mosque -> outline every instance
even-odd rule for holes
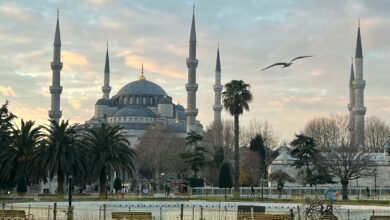
[[[111,88],[110,83],[110,71],[109,52],[107,47],[104,71],[104,82],[102,88],[103,93],[102,98],[98,99],[95,105],[95,112],[91,119],[85,122],[86,125],[94,125],[102,123],[106,123],[112,125],[118,125],[123,128],[126,136],[130,142],[132,147],[137,143],[137,139],[143,134],[150,124],[158,123],[166,125],[168,130],[175,135],[185,137],[188,131],[194,131],[198,133],[203,133],[203,126],[196,118],[198,111],[196,107],[196,94],[198,87],[196,80],[196,69],[198,64],[198,60],[196,56],[196,40],[195,15],[193,11],[189,43],[189,55],[186,61],[188,69],[188,82],[185,86],[187,93],[187,106],[185,109],[182,105],[172,103],[172,97],[168,95],[164,89],[144,76],[143,66],[138,80],[129,83],[125,85],[114,95],[110,97]],[[62,90],[60,83],[60,75],[63,64],[61,61],[61,41],[59,23],[59,19],[57,15],[57,22],[55,31],[53,60],[51,67],[53,72],[52,83],[50,87],[51,97],[51,109],[49,112],[49,118],[58,122],[62,114],[60,110],[60,97]],[[215,103],[213,107],[215,120],[217,122],[221,122],[221,113],[222,109],[221,100],[221,94],[222,90],[220,61],[218,48],[217,54],[215,84],[213,88],[215,92]]]

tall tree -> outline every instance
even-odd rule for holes
[[[12,139],[12,135],[15,128],[14,129],[13,120],[17,117],[9,111],[8,106],[8,100],[0,109],[0,148],[4,147],[8,147],[11,145]]]
[[[121,174],[133,175],[134,166],[133,161],[136,153],[130,148],[130,143],[126,138],[122,129],[118,126],[110,126],[104,123],[99,126],[88,128],[84,137],[83,144],[88,150],[88,155],[89,159],[93,165],[91,168],[91,175],[99,180],[100,188],[100,196],[104,195],[106,191],[106,185],[108,178],[110,178],[114,172]]]
[[[234,118],[234,162],[234,186],[235,196],[239,196],[240,190],[239,191],[240,184],[239,179],[240,175],[239,144],[239,115],[243,114],[244,110],[249,111],[249,104],[252,100],[252,94],[250,90],[250,85],[241,80],[233,80],[225,85],[225,90],[222,94],[223,98],[223,103],[224,107]]]
[[[231,169],[228,162],[224,162],[221,167],[220,170],[219,174],[218,187],[220,188],[224,188],[225,200],[226,198],[226,188],[232,188],[233,186],[231,171]]]
[[[346,145],[336,146],[326,149],[326,153],[322,154],[321,158],[315,161],[315,165],[324,169],[331,175],[339,178],[342,186],[342,192],[341,192],[343,200],[348,200],[348,194],[349,192],[348,187],[349,181],[360,178],[362,176],[366,175],[370,164],[372,163],[372,159],[369,154],[356,148],[355,146],[351,146],[347,143]]]
[[[333,147],[331,146],[342,144],[347,144],[349,141],[349,133],[348,128],[349,120],[347,115],[332,114],[328,117],[315,117],[305,124],[303,131],[304,135],[311,137],[315,140],[319,149]]]
[[[58,188],[56,193],[63,194],[64,192],[64,187],[65,177],[69,170],[73,169],[75,177],[80,176],[86,176],[87,163],[86,156],[80,144],[80,137],[77,133],[77,124],[70,125],[68,121],[63,120],[59,123],[51,119],[50,126],[44,127],[45,132],[45,143],[39,147],[33,157],[33,163],[36,168],[34,172],[46,182],[47,178],[52,179],[57,175]],[[69,156],[73,156],[71,165]]]
[[[180,153],[185,152],[185,142],[184,138],[175,136],[174,134],[170,133],[165,125],[159,124],[151,124],[145,131],[142,136],[138,140],[136,146],[135,144],[136,159],[138,166],[138,172],[142,178],[151,178],[158,179],[161,173],[164,173],[166,176],[171,175],[181,175],[185,170],[185,165],[183,160],[179,156]]]
[[[4,179],[9,179],[16,174],[16,178],[18,182],[18,189],[25,189],[25,187],[20,185],[27,183],[31,174],[32,157],[34,153],[42,138],[41,127],[34,127],[35,123],[36,122],[30,121],[25,122],[22,118],[21,122],[20,129],[15,129],[13,132],[11,145],[0,148],[0,161],[2,161],[1,166],[1,172],[0,172]],[[21,192],[25,192],[24,190]]]
[[[247,151],[240,154],[241,161],[240,164],[241,169],[240,172],[240,183],[244,186],[253,186],[257,185],[261,176],[262,176],[262,171],[259,166],[260,162],[260,158],[259,154],[253,151]]]
[[[279,151],[275,150],[275,151],[270,148],[267,144],[271,144],[260,134],[257,134],[251,139],[250,144],[250,150],[256,152],[260,157],[260,163],[259,165],[262,172],[262,178],[265,179],[268,177],[267,172],[269,166],[272,162],[279,155]]]
[[[296,159],[291,166],[294,166],[299,169],[300,168],[304,166],[306,167],[306,172],[310,174],[310,171],[309,164],[313,162],[319,155],[319,151],[316,144],[315,140],[311,137],[309,137],[303,134],[295,134],[296,138],[289,144],[293,147],[293,149],[290,153],[292,157],[296,158]]]
[[[200,146],[198,146],[198,143],[202,140],[203,136],[198,134],[194,131],[191,131],[187,133],[186,141],[186,145],[188,146],[187,152],[181,153],[180,156],[184,161],[186,163],[190,166],[190,169],[194,171],[194,176],[195,178],[197,173],[206,163],[206,154],[207,152],[204,147]]]
[[[251,140],[257,136],[257,135],[261,135],[262,139],[263,145],[271,149],[273,149],[277,147],[279,143],[278,137],[276,136],[274,131],[272,127],[272,124],[267,121],[263,122],[262,122],[255,119],[250,121],[247,125],[241,128],[240,137],[240,141],[242,145],[246,146],[250,145]]]
[[[365,144],[369,152],[383,152],[383,149],[386,143],[390,142],[390,128],[388,124],[377,117],[373,116],[371,116],[366,118],[365,127]]]

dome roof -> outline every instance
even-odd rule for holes
[[[158,85],[150,81],[146,80],[138,80],[130,83],[121,88],[117,94],[118,96],[123,95],[150,95],[167,96],[167,93]]]
[[[119,109],[111,115],[113,116],[111,117],[126,116],[131,116],[148,117],[155,117],[155,116],[152,112],[145,109],[134,107],[128,106]]]
[[[185,111],[185,109],[182,105],[178,104],[174,107],[178,110],[181,111]]]

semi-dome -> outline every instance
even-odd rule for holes
[[[125,95],[152,95],[163,96],[167,96],[167,93],[158,85],[150,81],[141,79],[141,80],[134,81],[128,84],[121,88],[117,94],[118,96]]]
[[[127,106],[129,107],[124,107],[119,109],[111,115],[115,117],[122,116],[131,116],[148,117],[155,117],[155,116],[150,110],[136,107],[137,106]]]

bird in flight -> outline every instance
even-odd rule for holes
[[[314,57],[311,55],[309,56],[299,56],[295,58],[288,62],[281,62],[275,63],[261,70],[262,71],[263,71],[274,66],[282,65],[282,68],[285,68],[293,64],[293,61],[300,59],[311,57]]]

